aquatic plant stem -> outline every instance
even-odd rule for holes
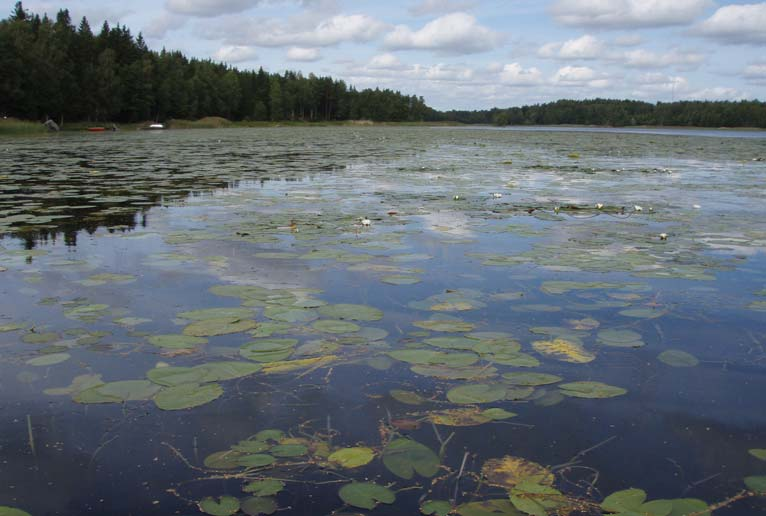
[[[33,456],[36,456],[36,452],[35,443],[32,425],[31,419],[31,415],[27,413],[26,417],[28,434],[28,440],[29,446]]]

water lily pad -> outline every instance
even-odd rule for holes
[[[430,412],[427,417],[432,423],[446,426],[463,427],[477,426],[491,422],[494,419],[486,415],[476,408],[463,408],[459,409],[454,409]]]
[[[328,355],[326,356],[278,362],[268,363],[264,365],[263,372],[267,374],[274,374],[290,372],[298,370],[313,368],[317,368],[334,362],[338,357],[334,355]]]
[[[243,491],[259,497],[275,495],[284,489],[285,483],[279,480],[273,479],[265,479],[261,480],[253,480],[243,487]]]
[[[353,447],[349,448],[343,448],[332,453],[328,458],[329,461],[345,468],[356,468],[368,464],[374,457],[374,452],[372,449],[365,447]]]
[[[308,453],[308,449],[305,445],[299,444],[281,444],[271,448],[270,453],[277,457],[296,457],[305,455]]]
[[[276,460],[274,456],[267,454],[254,453],[256,454],[252,454],[242,455],[237,458],[236,462],[238,466],[249,468],[257,468],[267,466],[273,464]]]
[[[254,496],[246,499],[241,502],[241,511],[249,516],[271,515],[275,513],[278,508],[276,501],[272,497]]]
[[[506,395],[506,390],[505,386],[484,384],[475,384],[473,385],[464,385],[452,388],[447,393],[447,397],[450,402],[464,404],[489,403],[504,399]]]
[[[148,341],[153,345],[158,347],[170,349],[191,349],[209,342],[206,338],[177,334],[165,334],[163,335],[156,335],[148,337]]]
[[[318,308],[319,313],[325,317],[344,320],[367,321],[376,321],[382,319],[383,312],[375,308],[366,305],[346,304],[336,304],[334,305],[326,305]]]
[[[463,350],[472,350],[478,344],[477,340],[464,337],[436,337],[423,340],[426,344],[444,349]]]
[[[49,366],[61,363],[70,359],[71,355],[68,353],[52,353],[30,359],[26,361],[26,364],[39,367]]]
[[[244,308],[234,307],[230,308],[213,308],[182,312],[176,316],[183,319],[198,321],[202,321],[210,319],[217,319],[228,318],[243,319],[252,318],[254,314],[252,310]]]
[[[509,383],[513,385],[534,386],[546,385],[556,383],[562,380],[562,378],[555,375],[545,373],[525,372],[513,372],[509,373],[503,374],[503,378]]]
[[[398,476],[408,480],[413,478],[415,472],[425,477],[432,477],[438,472],[439,466],[439,459],[435,453],[429,448],[413,440],[404,438],[392,441],[385,449],[382,456],[384,464],[389,471]]]
[[[766,461],[766,449],[759,449],[756,448],[748,450],[748,453],[759,460]]]
[[[339,334],[356,332],[361,329],[359,326],[351,322],[339,320],[320,320],[313,323],[312,326],[316,330],[327,333]]]
[[[204,465],[209,468],[214,469],[235,469],[239,467],[238,460],[242,454],[236,451],[230,450],[224,450],[208,455],[204,460]]]
[[[242,319],[235,317],[227,317],[223,318],[206,319],[194,322],[184,328],[183,333],[184,335],[196,337],[208,337],[239,333],[255,328],[257,325],[254,320]]]
[[[147,371],[147,378],[154,383],[160,385],[169,387],[189,383],[196,384],[201,383],[204,376],[204,371],[195,368],[181,367],[160,367]]]
[[[248,376],[262,370],[262,365],[244,362],[234,361],[223,361],[221,362],[213,362],[199,365],[194,367],[194,369],[203,373],[202,382],[212,382],[230,380]]]
[[[617,397],[626,394],[627,390],[622,388],[609,385],[600,382],[588,381],[578,381],[559,385],[562,394],[569,397],[586,398],[592,398],[596,399]]]
[[[77,375],[72,381],[69,386],[60,388],[52,388],[44,390],[43,392],[48,395],[58,396],[59,395],[74,395],[85,390],[105,384],[101,379],[101,375],[94,374]]]
[[[33,333],[31,332],[26,334],[21,337],[22,342],[30,344],[46,344],[54,341],[59,339],[59,335],[53,332]]]
[[[238,512],[240,508],[240,503],[237,498],[230,496],[223,496],[219,498],[208,497],[200,501],[199,506],[201,511],[212,516],[229,516]]]
[[[240,349],[240,355],[247,359],[259,362],[276,362],[285,360],[294,352],[294,346],[298,343],[298,339],[260,339],[244,345]]]
[[[223,393],[221,386],[215,383],[200,385],[190,383],[186,383],[164,389],[155,396],[154,400],[157,407],[163,410],[181,410],[200,406],[210,402],[220,397]]]
[[[601,504],[601,508],[608,512],[618,513],[631,511],[636,509],[642,505],[646,499],[647,495],[642,489],[628,489],[616,492],[606,497]]]
[[[597,332],[598,342],[604,345],[615,347],[630,347],[635,348],[643,346],[644,343],[640,334],[631,330],[622,330],[608,329]]]
[[[509,489],[514,487],[522,482],[532,482],[543,485],[552,485],[554,478],[553,473],[548,469],[537,463],[522,458],[510,456],[504,456],[506,457],[487,460],[482,468],[482,474],[489,484],[495,486]]]
[[[692,354],[680,350],[670,349],[659,354],[657,358],[662,362],[673,367],[694,367],[699,364],[699,360]]]
[[[518,416],[516,413],[510,412],[500,408],[491,408],[485,410],[480,413],[483,417],[486,417],[492,420],[503,420]]]
[[[459,516],[519,516],[519,512],[508,499],[496,499],[477,502],[472,502],[458,506],[456,510]]]
[[[401,286],[406,285],[413,285],[421,282],[421,279],[415,276],[399,275],[389,275],[381,278],[381,282],[393,285],[397,285]]]
[[[557,339],[546,341],[536,341],[532,344],[534,349],[542,354],[565,362],[574,363],[587,363],[595,360],[595,355],[585,349],[579,344],[563,338],[555,338]]]
[[[744,482],[748,489],[757,493],[766,495],[766,476],[749,476],[744,479]]]
[[[160,391],[161,387],[147,380],[129,380],[106,383],[84,390],[76,394],[73,398],[75,402],[87,404],[96,403],[116,403],[130,401],[148,400],[153,396]]]
[[[353,482],[343,486],[338,493],[341,499],[347,504],[352,506],[370,510],[374,509],[379,503],[390,504],[394,503],[395,499],[394,492],[385,487],[372,483]]]
[[[269,306],[264,311],[264,316],[270,319],[283,322],[292,323],[306,323],[316,320],[319,316],[315,310],[311,309],[306,309],[294,307],[280,306]]]
[[[448,516],[452,510],[452,506],[448,501],[434,500],[425,500],[420,507],[420,512],[425,515],[430,516]]]
[[[497,369],[491,366],[459,366],[433,365],[412,365],[411,370],[414,374],[451,380],[463,379],[461,380],[480,380],[492,377],[497,373]]]
[[[395,359],[412,364],[423,365],[438,365],[453,366],[457,367],[470,365],[478,361],[479,357],[471,353],[447,353],[439,351],[423,349],[406,349],[389,352],[388,355]]]
[[[31,514],[22,510],[16,508],[5,506],[0,506],[0,516],[31,516]]]
[[[706,512],[709,508],[706,502],[698,499],[675,499],[671,500],[672,505],[672,512],[667,516],[688,516],[692,514],[702,516],[711,516],[711,512]]]

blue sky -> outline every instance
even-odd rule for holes
[[[475,109],[512,106],[568,98],[631,98],[652,101],[688,99],[766,99],[766,2],[754,3],[707,0],[440,0],[137,0],[118,2],[98,0],[72,0],[65,2],[45,0],[23,2],[33,12],[54,14],[59,8],[68,7],[75,21],[85,14],[95,29],[105,20],[126,25],[135,33],[142,32],[151,48],[178,49],[191,56],[225,61],[240,68],[264,68],[275,73],[287,69],[338,77],[358,87],[386,87],[424,96],[429,105],[441,109]]]

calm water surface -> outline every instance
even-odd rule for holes
[[[41,515],[116,514],[120,515],[235,514],[323,515],[368,513],[368,504],[380,515],[417,514],[435,507],[465,516],[522,514],[509,502],[508,493],[553,513],[600,514],[604,497],[627,488],[643,489],[649,499],[698,499],[712,505],[746,491],[744,478],[766,475],[757,451],[766,447],[766,139],[740,133],[483,130],[456,128],[343,128],[142,132],[0,140],[0,504]],[[746,494],[714,514],[766,515],[766,501]],[[649,514],[698,514],[674,502]],[[529,494],[530,485],[555,489],[557,494]]]

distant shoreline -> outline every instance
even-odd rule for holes
[[[397,122],[384,122],[365,120],[321,121],[233,121],[216,117],[208,117],[198,120],[170,120],[166,122],[167,129],[173,130],[242,128],[312,127],[336,127],[340,126],[361,127],[460,127],[468,128],[480,127],[524,129],[543,128],[580,129],[652,130],[721,131],[766,132],[765,128],[751,127],[714,127],[692,126],[646,125],[615,126],[605,125],[570,124],[541,124],[531,125],[521,124],[515,125],[469,124],[451,121]],[[42,123],[15,119],[0,119],[0,136],[48,134],[48,130]],[[61,132],[84,132],[90,127],[111,127],[111,123],[87,122],[70,122],[62,127]],[[116,125],[120,131],[135,131],[148,127],[151,121],[139,123],[131,123]]]

